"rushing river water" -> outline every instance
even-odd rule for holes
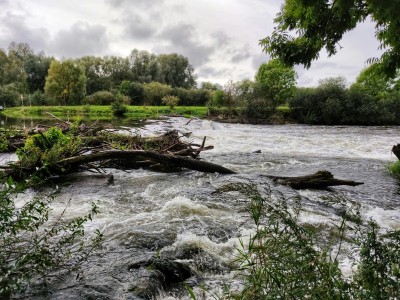
[[[212,121],[180,118],[173,118],[162,121],[151,122],[139,129],[130,129],[133,133],[139,130],[141,134],[152,135],[175,129],[182,133],[193,132],[188,139],[199,143],[205,135],[208,145],[214,145],[214,149],[201,154],[202,159],[222,165],[235,171],[235,175],[208,174],[192,171],[166,174],[143,170],[128,172],[109,170],[114,176],[114,183],[110,185],[103,179],[84,176],[63,185],[61,194],[54,202],[53,211],[60,214],[68,201],[67,217],[79,216],[90,209],[92,201],[98,205],[101,211],[87,227],[88,231],[97,228],[104,233],[105,241],[99,254],[90,258],[83,268],[82,280],[78,282],[66,275],[53,279],[51,299],[137,299],[138,281],[147,276],[145,268],[133,269],[129,267],[154,255],[173,258],[188,263],[197,275],[189,279],[187,284],[196,287],[204,284],[209,290],[216,291],[226,282],[232,282],[233,274],[229,268],[235,256],[239,238],[245,239],[255,229],[246,210],[250,201],[239,192],[215,193],[218,188],[228,183],[237,182],[255,183],[260,186],[267,185],[288,197],[300,194],[302,198],[303,209],[300,221],[312,224],[329,224],[338,220],[334,205],[325,202],[326,196],[340,196],[360,205],[361,214],[366,219],[373,218],[383,229],[400,229],[400,183],[389,176],[386,170],[387,164],[396,159],[390,152],[392,146],[400,142],[400,127],[366,127],[286,125],[282,126],[263,126],[235,124],[225,124]],[[265,175],[294,176],[310,174],[320,170],[328,170],[337,178],[365,182],[357,187],[336,187],[329,191],[317,191],[311,190],[295,191],[289,188],[274,185]],[[185,291],[179,288],[160,292],[157,299],[190,299]],[[196,254],[188,255],[184,249],[197,249]],[[343,260],[342,267],[345,273],[351,268]]]

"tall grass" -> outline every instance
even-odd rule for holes
[[[388,168],[389,172],[392,176],[397,178],[400,179],[400,160],[397,161],[393,163],[389,164]]]

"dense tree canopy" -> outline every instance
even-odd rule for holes
[[[256,82],[263,85],[264,89],[265,97],[273,103],[273,111],[277,105],[287,100],[293,94],[296,82],[296,73],[292,67],[287,67],[280,61],[276,59],[272,59],[268,63],[264,63],[260,66],[256,75]]]
[[[63,62],[52,61],[48,73],[46,80],[45,90],[46,94],[55,98],[61,103],[65,105],[71,105],[78,104],[84,98],[86,90],[86,78],[83,69],[75,62],[71,60],[67,60]]]
[[[91,95],[97,92],[104,91],[115,93],[119,91],[130,97],[132,104],[141,104],[144,100],[143,84],[157,82],[164,86],[171,86],[169,88],[190,90],[196,87],[194,69],[187,58],[176,53],[155,55],[147,51],[133,49],[128,57],[110,56],[101,57],[93,56],[86,56],[75,59],[69,59],[63,62],[58,61],[52,57],[48,56],[42,51],[37,53],[26,43],[16,43],[12,42],[7,50],[0,49],[0,105],[7,106],[13,106],[23,104],[23,99],[30,99],[32,103],[37,105],[50,104],[82,104],[85,95]],[[201,93],[188,93],[199,97],[193,100],[181,99],[183,103],[202,103],[206,101]],[[77,84],[71,85],[72,81]]]
[[[382,67],[382,71],[392,78],[400,66],[400,0],[337,0],[333,1],[327,0],[286,0],[275,20],[276,26],[273,33],[260,42],[266,52],[290,65],[301,64],[308,68],[313,60],[318,59],[320,51],[325,48],[329,56],[335,54],[340,41],[345,33],[355,28],[358,23],[364,21],[369,15],[376,23],[376,36],[381,44],[381,48],[385,50],[380,59],[375,59]]]

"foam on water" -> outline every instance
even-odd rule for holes
[[[187,118],[171,118],[168,123],[161,121],[152,124],[146,125],[143,132],[164,132],[168,130],[176,129],[182,132],[193,132],[191,139],[197,139],[201,140],[203,136],[207,136],[209,143],[215,146],[214,152],[222,153],[241,152],[252,152],[258,150],[296,156],[300,155],[320,157],[335,157],[352,158],[356,157],[386,160],[394,160],[389,148],[400,139],[400,133],[397,127],[364,127],[328,126],[284,125],[280,126],[274,125],[223,124],[212,121],[195,119],[188,123]]]

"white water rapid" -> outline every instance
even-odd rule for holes
[[[62,186],[60,196],[56,198],[53,207],[55,213],[60,213],[68,202],[67,217],[78,216],[89,209],[93,201],[99,206],[100,212],[87,226],[88,231],[98,228],[104,233],[105,241],[99,255],[92,257],[84,267],[82,282],[77,283],[69,277],[54,280],[51,299],[141,299],[135,294],[137,283],[144,271],[132,271],[129,265],[156,255],[169,256],[191,264],[199,276],[187,283],[195,287],[202,284],[214,292],[233,276],[229,269],[239,246],[239,238],[245,239],[255,229],[247,211],[248,199],[239,192],[215,193],[218,187],[234,182],[254,182],[260,186],[269,181],[263,175],[295,176],[311,174],[319,170],[328,170],[337,178],[362,181],[364,185],[353,187],[334,187],[332,191],[294,190],[284,187],[272,187],[287,196],[300,195],[303,201],[302,222],[313,224],[329,224],[339,220],[334,205],[326,204],[326,198],[340,195],[360,205],[361,214],[366,219],[372,218],[384,229],[400,229],[400,183],[388,175],[386,165],[396,159],[391,153],[391,147],[400,142],[400,127],[366,127],[289,125],[279,126],[228,124],[205,120],[178,118],[170,118],[162,121],[152,121],[140,129],[132,128],[132,134],[138,131],[145,135],[155,135],[174,129],[184,133],[193,132],[187,139],[199,143],[207,136],[206,145],[214,145],[214,149],[201,154],[202,158],[234,170],[238,174],[232,175],[207,174],[191,171],[179,173],[165,174],[142,170],[127,172],[108,170],[115,178],[114,184],[108,185],[106,180],[82,176]],[[161,291],[157,299],[190,299],[187,292],[173,289]],[[349,264],[345,259],[342,263],[344,272],[351,272]],[[186,249],[197,250],[195,254],[187,255]]]

